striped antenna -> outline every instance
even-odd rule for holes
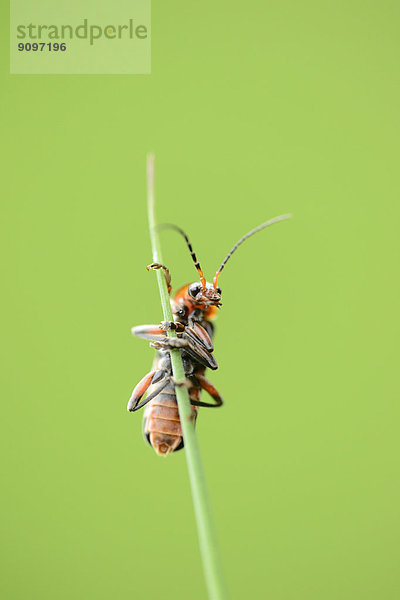
[[[274,218],[266,222],[255,228],[246,234],[234,245],[225,258],[218,269],[214,277],[213,281],[214,289],[218,288],[217,287],[217,282],[220,274],[224,268],[226,263],[241,244],[247,239],[256,233],[269,226],[275,223],[291,218],[291,214],[286,214]]]
[[[162,229],[167,228],[175,230],[183,236],[185,240],[191,255],[192,259],[199,274],[201,283],[204,291],[206,288],[206,280],[204,276],[201,268],[191,244],[186,233],[182,229],[177,226],[173,224],[167,223],[159,224],[159,228]]]

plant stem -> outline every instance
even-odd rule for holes
[[[216,537],[212,515],[199,448],[195,432],[195,424],[192,418],[192,413],[187,388],[183,386],[176,386],[175,389],[183,435],[187,463],[198,533],[205,578],[210,600],[226,600],[227,596],[223,578],[221,564],[217,546]],[[154,201],[154,155],[148,155],[147,164],[148,215],[153,261],[162,264],[161,251],[156,226]],[[162,306],[165,321],[173,321],[173,317],[166,282],[162,270],[157,270],[156,274],[159,287]],[[180,350],[170,350],[173,375],[177,383],[185,382],[185,375]],[[175,331],[168,331],[169,337],[175,337]]]

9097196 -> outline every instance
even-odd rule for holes
[[[65,52],[67,49],[66,43],[50,42],[41,42],[37,43],[37,42],[32,43],[28,42],[19,42],[18,45],[18,51],[25,51],[29,52],[31,51],[35,52],[52,51],[59,52],[57,51]]]
[[[196,421],[199,407],[217,407],[222,405],[223,399],[211,382],[204,376],[206,368],[215,370],[219,367],[213,354],[214,348],[212,341],[214,330],[213,322],[221,305],[221,290],[218,284],[218,279],[227,262],[240,245],[252,235],[273,224],[289,218],[291,215],[282,215],[264,223],[244,235],[232,248],[221,263],[211,283],[207,282],[190,242],[184,231],[175,225],[163,225],[175,230],[184,237],[196,269],[199,275],[200,281],[188,284],[178,289],[171,301],[174,322],[163,322],[159,325],[145,325],[133,327],[132,334],[150,341],[150,346],[157,350],[152,370],[135,386],[128,404],[128,411],[134,412],[145,406],[143,421],[143,434],[157,454],[165,456],[183,448],[184,444],[172,371],[170,349],[175,348],[180,349],[192,412],[192,419]],[[158,263],[152,263],[147,269],[162,269],[166,279],[169,294],[171,291],[171,277],[168,267]],[[199,399],[203,390],[209,394],[212,402],[206,402]],[[168,329],[176,331],[177,337],[171,338],[167,337]]]

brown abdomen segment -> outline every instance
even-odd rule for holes
[[[167,386],[166,391],[161,392],[154,400],[150,401],[145,408],[143,422],[143,430],[145,436],[158,455],[165,456],[183,447],[183,440],[178,408],[175,393],[170,391]],[[191,406],[193,419],[196,420],[198,409],[196,406]]]

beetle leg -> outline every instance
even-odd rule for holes
[[[199,344],[204,347],[207,351],[212,352],[214,347],[210,336],[204,327],[197,322],[193,322],[189,325],[185,326],[182,322],[166,321],[162,321],[159,328],[163,331],[173,330],[179,334],[181,333],[185,334],[181,337],[187,338],[195,347]]]
[[[150,343],[150,346],[158,350],[162,350],[181,349],[187,349],[190,343],[186,340],[181,338],[167,338],[160,341],[156,340]]]
[[[171,285],[171,276],[169,270],[166,266],[159,263],[152,263],[146,267],[148,271],[149,270],[151,269],[156,270],[161,269],[163,270],[168,289],[168,294],[170,294],[172,288]]]
[[[159,394],[166,386],[169,382],[169,378],[164,379],[166,374],[165,370],[161,369],[159,370],[150,372],[137,384],[133,391],[127,407],[128,411],[133,412],[139,409]],[[140,402],[150,385],[158,382],[162,381],[161,385],[148,396],[144,401]]]
[[[155,398],[168,384],[169,383],[169,379],[167,379],[161,383],[156,390],[155,390],[150,394],[141,402],[137,405],[132,408],[129,409],[130,412],[134,412],[134,411],[138,410],[144,406],[149,402]]]
[[[159,349],[182,348],[188,346],[189,342],[188,340],[178,337],[170,338],[167,337],[166,330],[162,328],[163,323],[161,326],[157,325],[145,325],[133,327],[131,331],[133,335],[154,342],[152,346]]]
[[[160,325],[160,329],[163,331],[167,331],[170,330],[175,331],[179,333],[181,333],[185,330],[185,326],[184,324],[180,322],[170,321],[162,321]]]
[[[201,364],[214,370],[218,368],[216,360],[208,349],[212,343],[205,329],[196,323],[194,327],[189,328],[185,328],[180,337],[175,337],[171,338],[167,337],[166,332],[162,327],[165,326],[164,322],[160,325],[145,325],[133,327],[132,330],[133,335],[151,341],[154,348],[167,350],[176,348],[183,349],[193,358]],[[179,330],[183,326],[179,324]]]
[[[156,341],[161,341],[165,340],[166,336],[166,332],[162,329],[161,329],[159,325],[143,325],[141,326],[136,326],[131,329],[133,335],[147,340]]]
[[[193,387],[192,386],[190,382],[186,379],[183,381],[177,381],[172,375],[171,379],[172,383],[173,383],[174,387],[184,387],[189,390]]]
[[[215,403],[208,403],[191,399],[191,404],[196,406],[207,407],[217,407],[223,405],[223,400],[221,396],[212,383],[206,379],[202,374],[196,374],[194,378],[201,388],[207,392],[213,399]]]

